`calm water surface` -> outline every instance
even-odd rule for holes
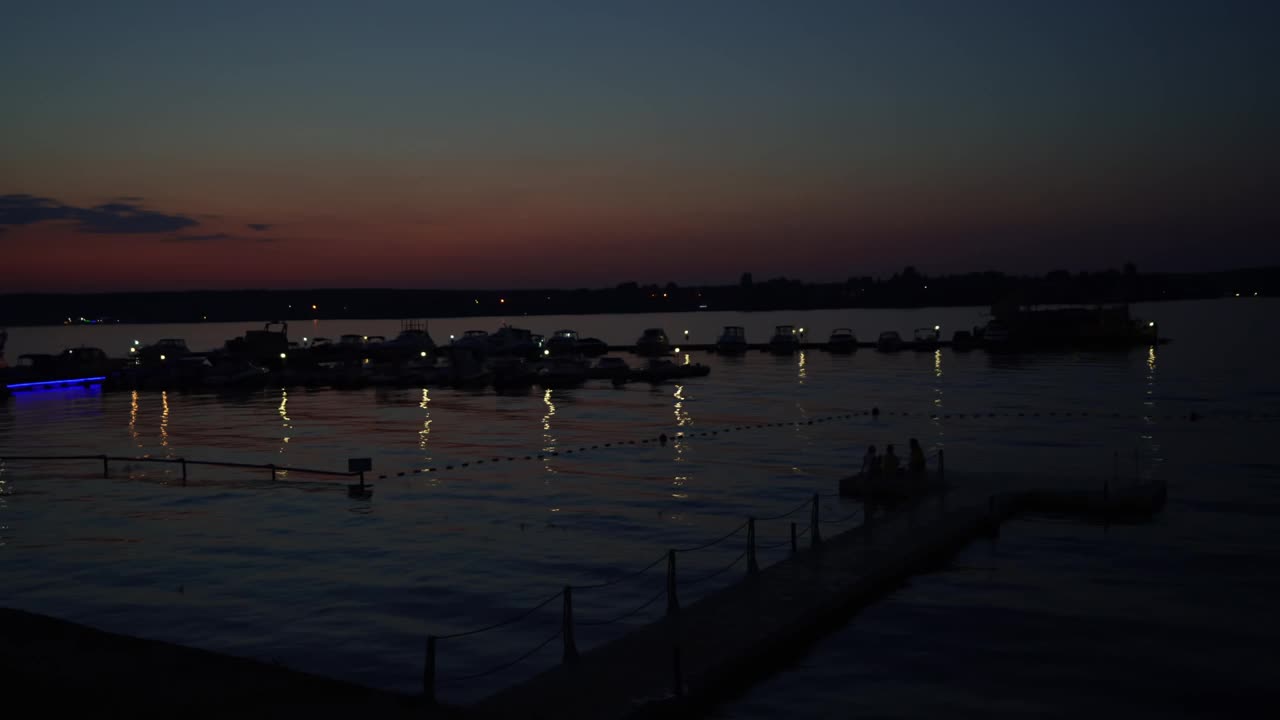
[[[921,579],[815,647],[810,657],[722,710],[726,717],[869,715],[929,716],[949,707],[984,714],[1086,710],[1194,676],[1209,689],[1171,708],[1211,703],[1213,687],[1255,687],[1261,661],[1275,661],[1272,609],[1280,594],[1270,569],[1280,553],[1270,522],[1279,508],[1273,422],[1241,416],[1280,411],[1280,383],[1272,367],[1280,347],[1270,328],[1280,302],[1251,300],[1149,305],[1136,313],[1158,320],[1173,344],[1123,353],[1078,353],[996,357],[976,352],[720,357],[694,353],[713,373],[681,386],[613,388],[605,384],[512,397],[450,390],[266,391],[235,395],[67,390],[20,394],[0,404],[0,453],[102,453],[234,460],[343,470],[347,457],[370,456],[381,474],[372,503],[348,500],[341,485],[296,475],[273,483],[260,472],[193,467],[185,488],[176,469],[141,464],[117,467],[106,481],[95,464],[0,464],[0,602],[120,631],[243,655],[401,691],[418,689],[424,636],[481,627],[539,602],[564,585],[599,582],[648,565],[668,547],[699,543],[730,531],[749,514],[772,515],[834,486],[869,443],[920,441],[948,452],[948,470],[962,479],[961,499],[1018,483],[1096,483],[1118,470],[1125,478],[1159,476],[1171,482],[1170,509],[1153,525],[1107,530],[1037,518],[1015,523],[995,545],[974,546],[948,571]],[[705,343],[725,324],[742,324],[759,341],[779,322],[806,327],[812,340],[846,325],[868,340],[884,329],[969,327],[983,321],[981,309],[508,318],[544,334],[563,326],[623,344],[651,325]],[[10,329],[9,357],[88,343],[120,355],[133,339],[184,336],[193,348],[211,348],[254,324],[188,326],[101,326]],[[554,602],[528,620],[492,633],[440,643],[441,678],[479,673],[525,652],[555,632],[560,610]],[[661,566],[631,581],[574,595],[579,620],[606,620],[644,602],[663,587]],[[507,671],[441,688],[447,699],[472,700],[555,663],[560,649],[556,642]],[[681,557],[684,601],[733,578],[735,571],[694,584],[741,553],[740,541]],[[399,321],[291,323],[292,335],[395,334]],[[660,614],[660,602],[619,624],[578,628],[580,647],[605,641]],[[493,329],[502,318],[431,321],[437,341],[470,328]],[[1134,674],[1134,685],[1097,683],[1078,693],[1079,673]],[[823,513],[857,523],[858,506],[830,500]],[[807,421],[874,407],[887,414],[808,425]],[[761,544],[786,540],[783,521],[759,526]],[[426,476],[411,470],[482,460],[485,464]],[[695,435],[710,430],[783,421],[799,425]],[[676,438],[668,444],[610,446],[664,433]],[[576,453],[540,460],[504,459],[571,449]]]

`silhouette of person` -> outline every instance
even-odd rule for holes
[[[909,442],[909,470],[912,476],[919,477],[923,476],[926,471],[926,460],[922,449],[917,439],[911,438]]]
[[[894,452],[894,448],[893,444],[887,444],[885,453],[882,457],[882,465],[884,478],[894,478],[898,473],[900,466],[899,459]]]
[[[881,473],[881,466],[880,459],[877,454],[876,446],[873,444],[868,447],[858,474],[860,474],[869,479],[875,479],[879,477]]]

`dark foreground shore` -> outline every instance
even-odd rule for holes
[[[7,707],[40,709],[42,716],[61,709],[91,709],[97,717],[251,718],[264,717],[352,718],[465,717],[463,712],[438,706],[427,713],[417,699],[299,672],[278,666],[170,644],[104,632],[74,623],[17,610],[0,608],[0,670]]]

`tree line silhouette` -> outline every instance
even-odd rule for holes
[[[994,271],[928,276],[911,265],[888,277],[852,276],[842,282],[812,283],[780,276],[758,282],[750,271],[742,274],[737,284],[681,286],[671,281],[663,285],[624,282],[610,288],[477,290],[401,289],[345,289],[125,292],[85,294],[13,294],[0,296],[0,325],[41,325],[88,322],[209,322],[281,319],[396,318],[674,312],[705,310],[756,311],[855,308],[895,308],[990,305],[1012,299],[1025,304],[1115,303],[1229,297],[1275,296],[1280,290],[1280,267],[1204,273],[1140,273],[1131,262],[1120,269],[1076,273],[1060,270],[1037,276],[1017,276]]]

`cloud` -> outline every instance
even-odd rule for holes
[[[247,223],[246,226],[253,230],[258,231],[264,231],[269,229],[273,227],[273,224],[263,223]]]
[[[98,234],[138,234],[169,233],[198,225],[199,221],[184,215],[163,213],[145,209],[135,202],[117,201],[89,207],[78,207],[64,204],[52,199],[23,194],[0,195],[0,226],[19,226],[50,221],[74,221],[79,232]]]
[[[194,243],[217,242],[244,242],[267,243],[276,242],[279,238],[254,235],[237,235],[224,232],[195,235],[177,235],[163,238],[161,242],[172,243]]]
[[[211,233],[213,234],[195,235],[183,235],[168,237],[163,239],[164,242],[202,242],[232,239],[234,237],[227,233]]]

